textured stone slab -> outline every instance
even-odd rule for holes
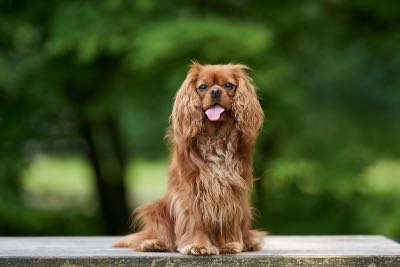
[[[125,249],[115,249],[110,246],[118,237],[0,237],[0,266],[62,266],[66,267],[77,266],[294,266],[400,266],[400,245],[393,241],[382,236],[270,236],[265,239],[265,247],[261,252],[243,253],[238,255],[198,256],[186,256],[175,253],[140,253]]]

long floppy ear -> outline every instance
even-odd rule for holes
[[[234,71],[238,84],[235,95],[233,101],[233,105],[232,109],[237,122],[236,123],[236,127],[242,134],[245,141],[251,144],[255,142],[258,134],[263,122],[264,114],[260,104],[257,97],[255,88],[253,84],[252,79],[248,76],[246,72],[249,68],[247,66],[238,64],[239,65],[234,65]]]
[[[203,116],[200,98],[196,91],[195,85],[198,73],[202,66],[198,62],[194,62],[190,65],[190,69],[187,76],[176,95],[170,120],[172,128],[173,140],[176,144],[188,141],[197,135],[201,130],[203,126]]]

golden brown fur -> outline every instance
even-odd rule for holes
[[[263,120],[263,113],[251,80],[246,73],[247,66],[230,64],[224,65],[203,65],[193,63],[187,76],[176,96],[171,117],[169,138],[172,148],[172,154],[167,192],[161,200],[140,207],[136,210],[137,218],[142,227],[140,232],[123,237],[113,246],[118,247],[129,247],[138,251],[178,251],[184,254],[201,255],[209,255],[223,253],[238,253],[242,251],[252,251],[261,249],[264,233],[250,229],[252,210],[249,203],[249,192],[252,186],[252,149]],[[224,111],[218,120],[212,121],[205,115],[205,111],[217,103]],[[219,89],[221,94],[218,99],[211,97],[210,90]],[[206,85],[207,89],[200,89],[200,85]],[[227,83],[231,83],[232,87],[227,89]]]

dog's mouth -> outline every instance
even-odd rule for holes
[[[217,104],[209,108],[205,111],[205,113],[210,121],[215,121],[219,120],[219,119],[221,115],[225,110],[223,107]]]

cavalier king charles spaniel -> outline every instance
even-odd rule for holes
[[[138,251],[178,251],[183,254],[200,255],[233,254],[245,251],[256,251],[262,248],[264,233],[250,229],[252,217],[252,209],[249,202],[250,191],[253,182],[252,167],[252,156],[253,146],[263,122],[263,113],[252,80],[246,73],[248,66],[237,64],[213,65],[204,65],[194,62],[191,66],[187,76],[176,95],[170,120],[168,135],[172,149],[167,191],[162,199],[140,207],[135,211],[136,219],[142,229],[138,232],[124,237],[115,243],[113,247],[128,247]]]

